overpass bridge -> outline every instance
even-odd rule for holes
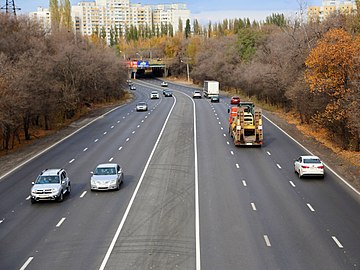
[[[164,61],[160,59],[151,59],[147,60],[143,59],[145,60],[131,60],[127,62],[127,66],[129,71],[129,77],[136,78],[136,76],[143,75],[147,73],[151,73],[155,76],[162,76],[166,77],[167,75],[167,70],[166,65]]]

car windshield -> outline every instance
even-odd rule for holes
[[[35,183],[38,184],[45,184],[60,183],[59,176],[55,175],[56,176],[39,176],[36,181]]]
[[[314,163],[317,164],[322,162],[318,159],[314,158],[306,158],[308,159],[304,159],[303,163],[310,163],[310,164]]]
[[[116,169],[112,167],[108,168],[96,168],[95,173],[93,174],[98,175],[112,175],[116,174]]]
[[[147,104],[144,102],[140,102],[139,101],[138,105],[142,106]]]

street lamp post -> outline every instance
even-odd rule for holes
[[[187,81],[190,82],[189,66],[189,65],[188,61],[184,62],[182,59],[181,62],[186,64],[187,76]]]

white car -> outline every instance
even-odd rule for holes
[[[158,91],[152,91],[150,95],[150,98],[153,99],[159,99],[160,97]]]
[[[164,81],[161,83],[161,87],[168,87],[168,83]]]
[[[320,159],[316,156],[300,156],[299,158],[294,161],[294,169],[295,173],[298,173],[299,178],[303,177],[304,176],[318,176],[323,178],[325,173],[324,166],[324,165]]]
[[[201,100],[202,95],[201,97],[201,92],[196,90],[193,92],[193,98],[195,99],[196,98],[200,98]]]
[[[31,203],[35,203],[39,201],[48,200],[55,200],[59,202],[62,202],[64,198],[64,194],[70,194],[71,190],[71,185],[67,173],[64,169],[44,169],[40,174],[34,182],[32,182],[31,195]]]
[[[146,102],[141,102],[137,103],[136,107],[136,111],[146,111],[148,110],[148,106]]]
[[[92,174],[90,182],[91,190],[91,191],[98,190],[113,190],[111,189],[119,190],[121,185],[123,181],[124,176],[122,168],[117,164],[115,163],[107,163],[105,164],[99,164],[96,168],[94,172],[91,172]]]

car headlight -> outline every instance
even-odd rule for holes
[[[112,185],[116,184],[117,180],[111,180],[110,183]]]

